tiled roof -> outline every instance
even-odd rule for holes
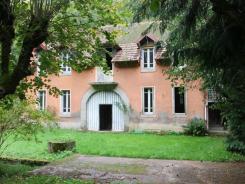
[[[158,50],[157,48],[156,55],[155,59],[158,60],[163,59],[163,55],[166,51],[166,48],[159,48]]]
[[[112,60],[112,62],[134,61],[140,61],[140,46],[139,42],[143,40],[146,36],[155,43],[160,42],[165,42],[168,36],[168,32],[161,34],[160,33],[159,29],[153,29],[146,33],[147,28],[153,23],[151,22],[143,22],[141,23],[132,24],[132,25],[128,27],[119,26],[115,27],[109,27],[106,29],[111,30],[116,30],[120,32],[121,34],[116,40],[120,48],[117,51]],[[157,60],[162,59],[162,55],[166,50],[163,48],[158,48],[156,51],[155,59]]]
[[[137,43],[129,43],[127,44],[119,44],[120,49],[119,49],[115,55],[112,60],[112,62],[127,61],[139,61],[140,55],[140,51],[138,47]]]
[[[159,41],[159,38],[158,38],[154,35],[151,33],[147,33],[149,34],[146,34],[140,37],[140,39],[136,42],[139,43],[147,37],[148,38],[154,42],[155,43]]]
[[[118,50],[112,60],[112,62],[116,62],[131,61],[140,61],[140,50],[137,44],[138,43],[130,43],[128,44],[119,44],[120,48],[120,50]],[[167,50],[164,48],[159,48],[156,50],[155,59],[158,60],[162,59],[162,57],[163,53]]]

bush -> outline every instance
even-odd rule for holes
[[[199,119],[195,118],[191,120],[184,129],[184,133],[188,135],[197,136],[203,136],[207,135],[207,130],[205,122],[203,119]]]
[[[16,141],[23,140],[27,140],[32,138],[40,131],[46,126],[55,121],[55,119],[52,114],[47,111],[41,111],[37,110],[36,105],[34,102],[26,100],[22,100],[15,96],[12,95],[0,100],[0,156],[6,149],[10,144]]]
[[[180,132],[172,131],[171,130],[164,133],[167,135],[175,135],[175,136],[179,135],[183,135],[183,132]]]
[[[227,142],[226,140],[227,145],[226,149],[229,151],[235,152],[245,155],[245,144],[242,142],[236,139],[231,136],[228,136]]]

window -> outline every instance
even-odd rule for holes
[[[62,91],[61,100],[61,113],[64,114],[70,114],[70,90],[62,90],[61,93]]]
[[[143,69],[150,70],[148,69],[153,70],[155,66],[154,61],[155,63],[154,58],[154,48],[144,48],[146,49],[142,49],[142,59]]]
[[[185,113],[185,91],[184,87],[174,87],[174,113]]]
[[[61,67],[61,71],[63,75],[71,75],[71,71],[72,71],[70,66],[69,66],[67,62],[70,60],[70,54],[66,53],[62,53],[61,56],[61,60],[62,62]]]
[[[112,59],[112,50],[113,52],[112,48],[106,48],[107,54],[106,52],[106,56],[107,66],[108,66],[111,71],[112,69],[112,61],[111,63]]]
[[[144,114],[153,114],[153,101],[154,99],[153,88],[144,88],[143,91],[143,110]]]
[[[46,91],[44,90],[40,90],[42,91],[38,91],[38,98],[39,106],[39,110],[45,110],[46,108]]]

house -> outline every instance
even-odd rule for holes
[[[195,117],[207,120],[207,94],[197,88],[193,89],[184,89],[178,86],[172,87],[171,83],[164,72],[169,69],[169,65],[167,65],[163,55],[165,51],[163,44],[165,35],[161,35],[158,31],[153,31],[143,34],[149,25],[148,21],[133,25],[123,30],[124,34],[116,40],[118,44],[117,48],[108,48],[112,53],[112,57],[107,56],[108,65],[111,69],[111,74],[104,74],[102,70],[97,67],[78,73],[69,67],[63,64],[60,76],[50,76],[52,86],[59,88],[64,93],[59,98],[49,95],[46,90],[39,90],[40,109],[48,108],[55,112],[59,118],[60,123],[62,127],[70,127],[94,131],[118,131],[141,130],[152,130],[150,131],[168,130],[181,131],[183,126],[191,119]],[[68,58],[68,55],[64,55],[64,59]],[[198,86],[201,83],[197,81]]]

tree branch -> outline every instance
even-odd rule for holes
[[[31,60],[33,49],[38,47],[39,45],[45,41],[48,36],[48,31],[49,19],[45,18],[41,18],[32,16],[31,20],[28,27],[28,31],[27,31],[24,39],[22,44],[22,48],[19,57],[18,62],[11,76],[6,80],[4,82],[3,86],[5,90],[5,94],[3,96],[14,93],[21,80],[33,74],[33,72],[31,68]]]
[[[4,1],[0,2],[0,41],[2,45],[1,50],[1,72],[2,76],[4,76],[8,75],[9,71],[9,66],[11,49],[15,35],[14,24],[14,18],[11,6],[11,4],[10,0],[2,0]]]
[[[232,22],[236,23],[242,27],[245,31],[245,21],[243,17],[245,16],[245,13],[243,9],[243,12],[241,7],[241,10],[239,9],[240,7],[233,4],[228,3],[227,1],[221,0],[210,0],[213,6],[213,11],[217,13],[218,14],[227,16]],[[243,2],[243,6],[245,5]]]

